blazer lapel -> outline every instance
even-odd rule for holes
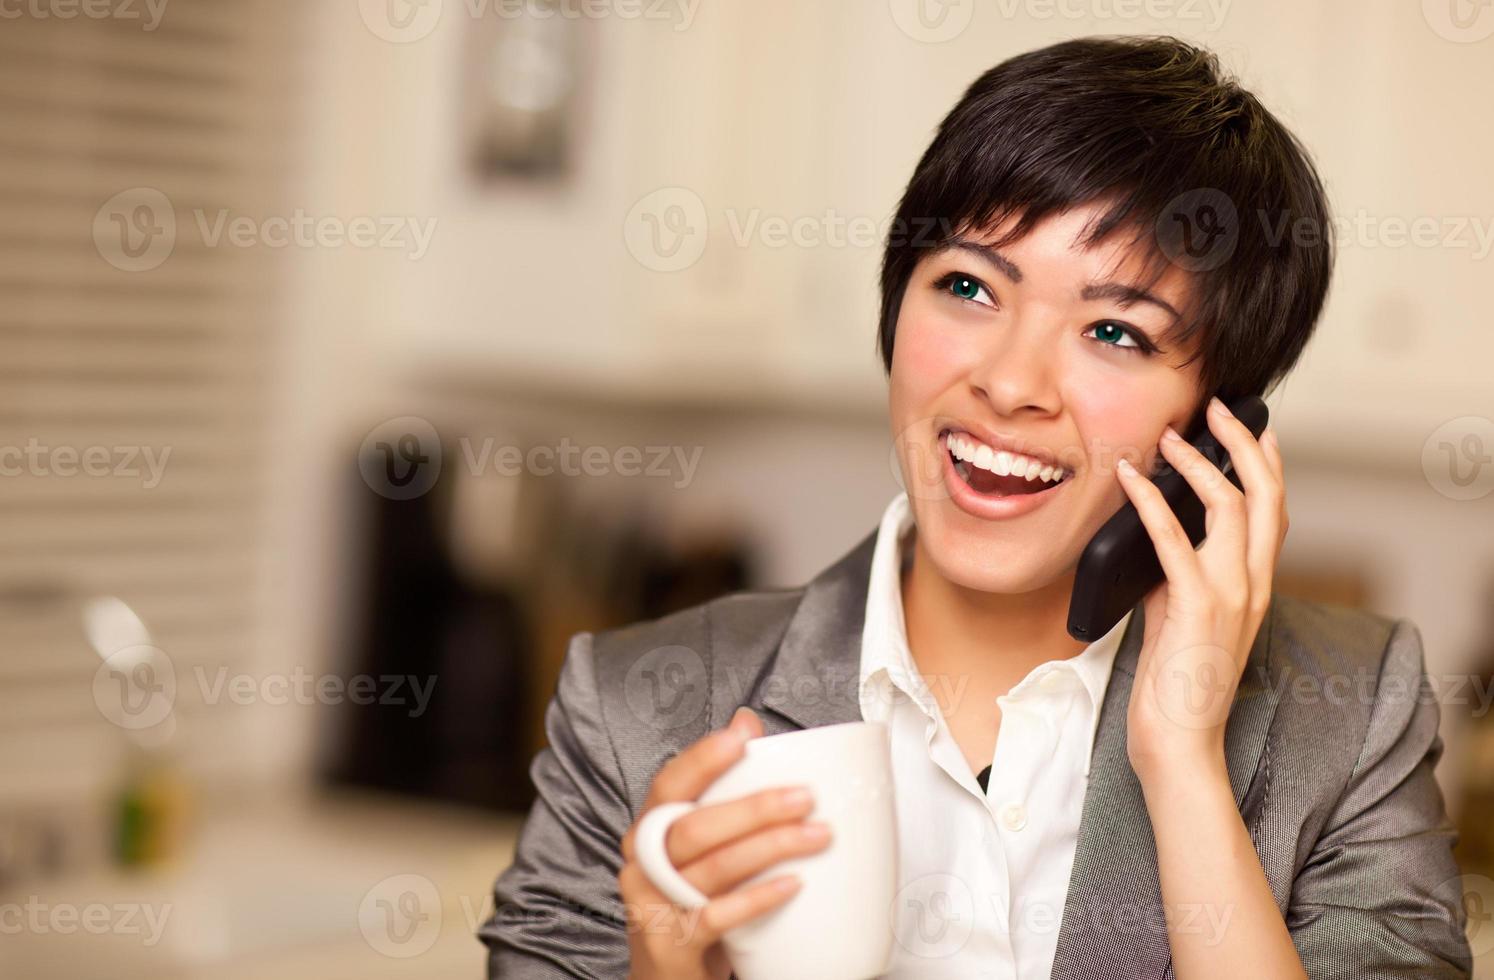
[[[876,529],[836,563],[811,580],[785,631],[776,657],[748,703],[764,720],[765,734],[863,720],[858,689],[860,670],[861,644],[871,563],[877,535]]]
[[[1075,855],[1051,976],[1056,980],[1097,980],[1110,977],[1163,978],[1170,965],[1170,948],[1165,928],[1154,837],[1141,789],[1127,756],[1126,718],[1144,633],[1144,604],[1138,602],[1121,642],[1102,708]],[[1242,805],[1261,757],[1276,702],[1268,693],[1270,632],[1275,620],[1275,597],[1252,647],[1226,726],[1225,746],[1227,767],[1237,806]]]

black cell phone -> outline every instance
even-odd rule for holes
[[[1103,636],[1165,576],[1150,537],[1133,503],[1128,500],[1099,530],[1086,547],[1078,563],[1069,610],[1067,630],[1074,639],[1091,642]],[[1173,510],[1195,548],[1203,541],[1206,507],[1181,474],[1159,456],[1160,468],[1151,478]],[[1227,452],[1209,429],[1205,411],[1201,411],[1182,436],[1223,472],[1237,488],[1244,489]],[[1268,408],[1262,399],[1251,394],[1225,404],[1258,440],[1267,425]]]

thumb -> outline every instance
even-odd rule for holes
[[[745,706],[741,706],[734,712],[729,727],[743,734],[748,738],[762,737],[764,730],[761,721],[751,709]]]

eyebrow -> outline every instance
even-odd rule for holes
[[[1080,292],[1083,300],[1110,299],[1125,307],[1138,303],[1149,303],[1163,309],[1175,319],[1180,318],[1180,313],[1170,304],[1146,289],[1132,284],[1111,281],[1087,284]],[[991,246],[961,238],[955,238],[949,243],[948,248],[974,253],[998,269],[1014,284],[1023,282],[1023,275],[1018,266]]]

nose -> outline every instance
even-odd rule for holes
[[[1057,377],[1059,368],[1055,331],[1042,329],[1033,324],[1024,325],[1013,320],[972,368],[969,381],[974,392],[991,406],[993,411],[1003,416],[1016,416],[1023,413],[1045,415],[1057,412],[1059,404]]]

